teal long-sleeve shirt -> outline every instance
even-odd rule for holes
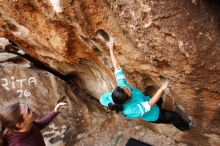
[[[123,86],[127,88],[131,91],[131,99],[127,102],[122,105],[123,107],[123,112],[122,110],[123,115],[129,119],[133,119],[138,118],[142,119],[145,121],[152,122],[157,120],[159,116],[159,109],[157,105],[156,104],[151,107],[148,103],[148,102],[150,99],[150,97],[149,96],[145,96],[141,91],[129,85],[126,81],[124,73],[122,69],[119,69],[115,71],[115,73],[116,81],[118,86]],[[112,93],[113,92],[103,93],[99,100],[102,105],[108,107],[109,102],[110,103],[113,103],[112,97],[111,95]]]

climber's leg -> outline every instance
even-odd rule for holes
[[[190,126],[188,122],[187,122],[183,119],[182,118],[178,113],[172,111],[162,110],[164,109],[160,110],[160,112],[158,120],[157,120],[152,123],[157,123],[172,124],[177,128],[181,130],[181,131],[185,131],[191,128],[190,127]]]

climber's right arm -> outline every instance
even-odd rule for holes
[[[154,95],[149,101],[149,104],[152,108],[153,105],[157,103],[157,102],[160,98],[164,90],[167,88],[168,84],[166,83],[162,85],[157,91]]]
[[[114,43],[112,39],[105,45],[107,45],[110,51],[110,54],[114,69],[115,70],[121,69],[121,67],[114,53]]]

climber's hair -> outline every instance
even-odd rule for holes
[[[0,126],[1,124],[0,131],[0,145],[4,145],[5,144],[4,142],[5,140],[3,138],[3,134],[5,130],[18,130],[18,128],[16,126],[17,123],[22,123],[24,120],[22,113],[21,115],[20,106],[21,105],[18,101],[18,103],[13,104],[6,107],[0,112]]]
[[[121,87],[117,86],[113,91],[112,94],[112,98],[114,103],[112,103],[108,104],[108,106],[111,110],[115,110],[117,112],[124,110],[123,109],[122,103],[123,105],[127,100],[128,102],[129,97]]]
[[[123,110],[123,108],[122,104],[109,103],[108,106],[110,110],[115,111],[118,113],[119,112]]]

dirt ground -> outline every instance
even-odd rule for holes
[[[129,138],[134,138],[143,142],[150,144],[154,146],[187,146],[187,144],[181,143],[179,143],[172,139],[163,135],[154,132],[145,126],[141,124],[137,124],[137,121],[126,120],[123,116],[119,114],[114,114],[113,117],[111,113],[109,113],[106,119],[102,119],[104,122],[103,121],[101,125],[98,125],[85,135],[78,135],[78,138],[81,138],[80,142],[75,145],[78,146],[125,146]]]

